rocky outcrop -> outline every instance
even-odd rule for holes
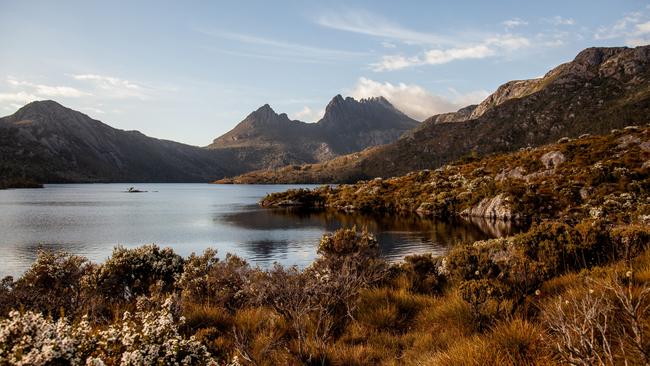
[[[502,194],[499,194],[491,198],[485,198],[477,205],[461,212],[461,216],[470,217],[479,217],[496,220],[518,220],[519,216],[516,214],[513,215],[510,204],[510,201],[508,197]]]
[[[566,158],[561,152],[557,151],[551,151],[544,154],[540,159],[543,164],[547,170],[551,170],[557,168],[561,163],[565,162]]]
[[[542,79],[533,79],[529,80],[519,80],[507,82],[499,87],[496,92],[495,92],[489,96],[475,108],[467,119],[475,119],[483,115],[488,110],[500,105],[509,100],[523,97],[537,91],[542,83]]]
[[[459,122],[464,121],[470,119],[473,112],[477,109],[478,105],[471,105],[462,108],[455,112],[446,113],[433,116],[429,118],[433,124],[448,123]]]

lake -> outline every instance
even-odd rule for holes
[[[216,248],[221,257],[230,252],[241,256],[252,264],[267,267],[276,262],[286,265],[306,266],[315,258],[320,236],[342,227],[366,227],[378,238],[383,256],[390,260],[399,260],[409,254],[430,252],[442,254],[455,244],[508,234],[512,229],[503,224],[496,226],[486,222],[447,222],[424,219],[417,216],[380,216],[358,215],[327,211],[302,211],[260,208],[257,203],[265,194],[293,188],[311,186],[279,185],[145,184],[49,184],[43,189],[0,190],[0,277],[21,275],[33,262],[39,248],[60,249],[84,256],[96,262],[106,260],[115,245],[131,247],[154,243],[162,247],[170,247],[183,256],[202,251],[209,247]],[[144,193],[124,193],[129,186],[148,191]]]

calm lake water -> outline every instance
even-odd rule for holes
[[[223,256],[227,253],[237,254],[255,265],[266,267],[275,262],[287,265],[307,266],[315,257],[319,240],[323,233],[342,227],[366,227],[375,234],[380,244],[382,255],[391,260],[398,260],[409,254],[430,252],[442,254],[455,244],[506,234],[511,228],[491,225],[485,222],[445,222],[423,219],[416,216],[404,217],[354,215],[331,212],[300,212],[260,208],[257,203],[265,194],[297,187],[290,185],[133,184],[139,189],[149,191],[145,193],[124,193],[130,184],[64,184],[48,185],[43,189],[0,190],[0,277],[21,274],[32,264],[39,248],[63,249],[98,262],[105,260],[116,245],[131,247],[152,243],[171,248],[185,256],[212,246]]]

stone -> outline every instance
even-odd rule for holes
[[[541,161],[544,165],[546,169],[554,169],[566,160],[565,156],[560,152],[558,151],[550,151],[542,156],[540,159]]]
[[[482,217],[490,219],[508,220],[519,219],[518,215],[513,215],[509,201],[509,199],[503,194],[498,194],[497,196],[490,198],[485,198],[477,205],[469,209],[464,210],[461,214],[462,216],[477,217]]]

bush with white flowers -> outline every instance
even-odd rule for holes
[[[175,321],[172,314],[173,301],[169,297],[158,311],[145,311],[140,303],[137,311],[133,314],[125,312],[122,319],[104,328],[93,330],[85,319],[76,324],[69,324],[63,319],[55,321],[38,313],[12,311],[7,319],[0,321],[0,364],[21,365],[43,365],[57,363],[76,365],[102,365],[106,364],[133,365],[217,365],[205,348],[192,337],[188,339],[181,336],[178,332],[178,326],[184,320]]]

